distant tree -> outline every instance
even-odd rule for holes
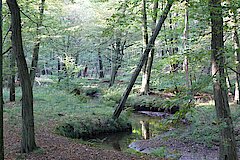
[[[115,40],[114,44],[112,44],[113,51],[114,51],[111,58],[111,77],[109,85],[109,87],[113,86],[114,83],[116,78],[117,73],[122,64],[122,62],[124,54],[124,50],[126,42],[121,39],[121,35],[123,35],[119,32],[121,31],[116,31],[116,36],[114,42]]]
[[[103,65],[102,59],[101,52],[100,48],[98,48],[98,56],[99,70],[99,78],[104,78]]]
[[[27,153],[32,151],[37,148],[36,147],[35,139],[34,126],[33,105],[33,95],[31,83],[27,65],[26,60],[24,54],[22,41],[21,26],[20,8],[19,7],[16,0],[7,0],[7,3],[11,13],[12,38],[12,45],[13,51],[16,56],[17,65],[21,84],[22,92],[22,135],[21,148],[21,152]]]
[[[3,130],[3,57],[2,53],[3,55],[2,46],[3,42],[2,41],[3,38],[2,33],[2,0],[0,0],[0,159],[3,160],[4,160],[4,147]]]
[[[222,11],[221,0],[210,0],[210,9],[212,34],[211,45],[211,49],[212,53],[211,57],[212,67],[213,85],[213,89],[217,118],[219,122],[220,138],[220,143],[219,160],[237,160],[236,143],[235,137],[232,120],[230,110],[227,93],[226,79],[226,75],[224,69],[224,52],[223,29],[223,22]]]
[[[231,20],[233,24],[232,29],[232,34],[234,50],[236,65],[236,70],[238,73],[236,75],[235,90],[234,101],[238,104],[240,104],[240,74],[239,76],[240,70],[240,44],[239,39],[238,26],[237,27],[238,22],[237,15],[237,11],[236,0],[232,0],[230,1],[228,0],[228,2],[230,5]]]
[[[36,75],[36,71],[38,64],[39,51],[41,40],[41,29],[43,21],[44,10],[45,0],[41,0],[41,3],[39,7],[40,12],[39,14],[39,18],[37,24],[36,32],[37,36],[35,42],[33,50],[32,59],[32,61],[30,73],[31,84],[33,88],[35,76]]]
[[[189,0],[185,0],[185,16],[184,14],[185,19],[184,22],[185,22],[183,37],[183,47],[185,52],[187,52],[188,45],[189,29],[189,8],[188,10],[189,6]],[[190,87],[189,74],[189,59],[187,55],[184,58],[184,68],[186,76],[186,86],[189,90]]]

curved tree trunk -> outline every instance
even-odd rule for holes
[[[236,144],[233,126],[228,99],[227,92],[226,79],[226,75],[224,69],[224,52],[223,29],[223,24],[222,11],[221,0],[210,0],[210,11],[211,19],[212,35],[211,46],[212,54],[211,58],[212,64],[213,86],[215,105],[219,127],[220,139],[220,143],[219,160],[237,160]]]
[[[33,105],[33,95],[31,83],[26,61],[23,50],[22,40],[21,29],[21,25],[20,10],[16,0],[7,0],[7,3],[11,12],[12,37],[12,43],[13,51],[16,56],[16,58],[21,85],[22,91],[22,135],[21,148],[21,152],[27,153],[32,151],[36,148],[35,139],[34,126]]]
[[[41,3],[39,9],[40,7],[40,15],[39,20],[37,24],[36,35],[37,37],[34,45],[32,57],[32,61],[30,73],[30,78],[32,87],[33,87],[36,74],[36,71],[38,63],[39,50],[41,41],[40,32],[41,34],[40,27],[41,27],[43,22],[44,8],[45,0],[41,0]]]
[[[158,22],[155,30],[149,41],[149,42],[140,60],[140,61],[137,66],[132,76],[128,86],[123,94],[122,98],[121,98],[120,102],[115,110],[113,114],[113,118],[116,119],[120,116],[120,114],[123,109],[130,92],[141,70],[148,57],[149,52],[150,52],[157,37],[168,14],[171,8],[174,1],[175,0],[168,0],[167,4]]]

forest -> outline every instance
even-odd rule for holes
[[[45,160],[146,160],[234,160],[240,159],[240,16],[240,0],[26,0],[0,0],[0,133],[0,160],[18,160],[22,159]]]

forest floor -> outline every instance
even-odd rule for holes
[[[19,123],[14,126],[6,125],[7,118],[5,121],[4,129],[5,149],[5,159],[8,160],[22,159],[43,160],[102,160],[137,160],[160,159],[148,156],[142,156],[132,155],[127,153],[123,153],[118,151],[102,149],[82,144],[72,139],[60,136],[52,132],[55,126],[55,123],[50,121],[46,124],[38,125],[36,128],[36,141],[39,148],[32,153],[28,154],[22,154],[18,151],[20,151],[20,146],[21,140]]]
[[[38,124],[36,127],[36,138],[37,146],[40,148],[30,154],[20,154],[20,143],[21,137],[20,133],[21,128],[20,122],[12,124],[9,118],[5,117],[4,121],[5,123],[4,127],[5,149],[5,159],[13,160],[16,159],[23,159],[46,160],[50,160],[54,159],[59,160],[118,160],[116,159],[123,160],[147,160],[162,159],[160,158],[145,156],[133,155],[126,153],[118,152],[120,151],[102,149],[82,144],[75,140],[58,135],[53,133],[56,123],[53,121],[49,121],[46,123]],[[165,135],[161,135],[149,140],[144,140],[139,143],[143,148],[140,150],[162,146],[168,147],[172,153],[174,152],[180,154],[180,160],[190,160],[209,159],[213,160],[218,158],[218,148],[217,146],[209,148],[201,144],[192,142],[191,141],[185,142],[180,141],[174,138],[166,138]]]
[[[121,160],[149,160],[162,159],[146,154],[134,154],[122,152],[104,148],[95,147],[91,145],[81,143],[80,140],[68,138],[55,133],[55,130],[59,123],[69,120],[71,118],[84,118],[98,114],[102,114],[107,112],[112,113],[111,107],[106,108],[106,106],[95,108],[89,107],[96,105],[89,103],[80,104],[78,97],[68,94],[64,91],[45,87],[40,87],[35,89],[34,111],[35,117],[35,122],[36,144],[40,148],[29,154],[20,154],[21,136],[21,105],[20,101],[13,103],[6,102],[4,109],[4,129],[5,151],[5,159],[10,160],[18,159],[51,160]],[[149,140],[140,141],[137,146],[142,150],[150,148],[158,148],[162,146],[166,147],[171,153],[176,153],[181,160],[217,159],[218,155],[218,146],[214,145],[209,147],[202,143],[208,140],[212,142],[215,137],[213,128],[217,126],[214,125],[214,108],[204,104],[205,107],[196,108],[197,112],[193,117],[192,126],[188,125],[185,127],[193,131],[185,132],[186,131],[179,132],[174,136],[159,135]],[[238,143],[240,139],[240,127],[239,114],[236,114],[233,118],[238,124],[238,135]],[[186,139],[186,141],[177,137],[186,137],[193,137],[195,139]],[[22,99],[19,94],[16,99]],[[194,132],[198,134],[195,135],[190,135]],[[59,116],[59,113],[63,114],[65,116]],[[238,145],[238,153],[240,149]]]

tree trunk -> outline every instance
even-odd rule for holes
[[[236,144],[233,126],[231,116],[228,100],[227,91],[226,81],[226,77],[224,69],[224,52],[223,29],[223,24],[222,11],[221,0],[211,0],[209,4],[210,6],[211,23],[212,33],[211,47],[212,53],[211,60],[212,64],[213,86],[215,105],[219,127],[220,138],[220,142],[219,159],[222,160],[236,160],[237,158],[236,148]]]
[[[147,92],[149,92],[150,84],[151,71],[152,69],[153,60],[155,52],[155,43],[153,43],[153,46],[149,55],[148,54],[147,67],[146,72],[147,72],[146,76],[146,80],[147,82],[145,87]],[[158,2],[159,1],[154,1],[153,12],[154,15],[152,17],[153,20],[152,25],[152,34],[153,34],[156,27],[157,16]]]
[[[234,2],[232,2],[232,9],[232,15],[233,25],[234,25],[233,27],[232,34],[234,46],[234,51],[236,59],[236,71],[239,73],[240,73],[240,45],[239,40],[237,26],[238,28],[237,23],[238,23],[237,16],[237,11],[235,7],[233,6],[234,4]],[[238,104],[240,104],[240,78],[239,74],[238,74],[236,74],[235,90],[234,101]],[[230,2],[231,4],[231,1]]]
[[[3,42],[2,29],[2,0],[0,0],[0,159],[3,160],[4,160],[4,146],[3,129],[3,55],[2,46]]]
[[[189,12],[188,10],[189,0],[185,0],[185,24],[183,36],[183,47],[185,52],[187,52],[188,38],[189,32],[188,34],[189,30]],[[185,55],[184,60],[184,68],[186,76],[186,86],[189,90],[190,89],[189,74],[189,68],[188,57],[189,56]]]
[[[118,105],[113,114],[113,118],[116,119],[120,116],[120,114],[123,109],[129,94],[140,72],[143,66],[147,59],[148,55],[152,48],[157,36],[158,36],[159,33],[165,20],[166,19],[169,12],[171,8],[174,1],[175,0],[168,0],[167,4],[159,20],[155,30],[149,41],[149,42],[142,56],[141,57],[140,61],[133,74],[127,88],[126,88],[125,92],[124,92],[119,104]]]
[[[16,56],[16,58],[21,85],[22,91],[22,136],[21,147],[21,152],[27,153],[33,151],[36,147],[35,139],[34,126],[33,105],[33,95],[31,83],[30,78],[28,71],[26,60],[24,55],[22,42],[21,27],[20,9],[19,7],[16,0],[7,0],[7,3],[11,12],[12,37],[12,43],[13,51]]]
[[[33,87],[36,74],[36,70],[38,65],[38,59],[39,51],[41,40],[40,33],[41,33],[40,29],[42,26],[43,21],[44,9],[45,0],[41,0],[41,3],[39,9],[40,7],[40,15],[39,20],[37,24],[36,35],[37,36],[36,41],[34,45],[32,57],[32,61],[30,73],[30,78],[32,87]]]
[[[60,82],[62,78],[61,75],[61,64],[60,57],[57,58],[58,62],[57,64],[58,72],[58,82]]]
[[[146,4],[146,0],[142,0],[142,13],[143,15],[142,20],[142,24],[143,40],[143,51],[145,50],[148,42],[148,38],[147,23],[147,19]],[[140,91],[141,94],[144,95],[148,94],[149,89],[149,85],[147,83],[147,59],[142,69],[142,83]]]
[[[10,87],[9,85],[10,89],[10,100],[11,102],[15,101],[15,65],[16,57],[12,50],[11,49],[10,56],[10,68],[11,72],[10,79]]]
[[[101,52],[99,47],[98,49],[98,55],[99,69],[99,78],[104,78],[103,66]]]
[[[115,48],[113,45],[114,50],[114,54],[113,52],[111,63],[112,61],[111,68],[111,79],[109,85],[109,87],[113,86],[113,84],[114,84],[118,69],[120,68],[121,64],[121,59],[122,61],[121,55],[122,57],[121,50],[121,39],[118,37],[120,37],[120,33],[117,32],[116,44]]]

